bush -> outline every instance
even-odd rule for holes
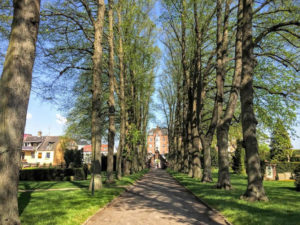
[[[218,166],[218,154],[217,150],[213,147],[211,147],[211,166],[217,168]]]
[[[32,169],[20,170],[19,179],[22,181],[62,181],[68,179],[69,179],[70,176],[74,176],[75,181],[76,180],[83,180],[87,179],[87,174],[83,168],[76,168],[72,169],[68,168],[67,169],[49,168],[41,168],[37,169]]]
[[[280,162],[276,164],[276,172],[279,173],[290,172],[294,172],[296,168],[300,165],[300,162]]]
[[[234,173],[239,174],[244,174],[245,172],[245,150],[242,145],[242,141],[238,140],[237,143],[237,147],[234,154],[232,158],[232,168],[234,172]]]
[[[66,163],[66,165],[68,168],[71,164],[72,166],[77,168],[82,167],[83,157],[83,151],[81,150],[65,150],[64,155],[64,159]]]
[[[294,171],[295,175],[295,182],[296,190],[299,191],[300,191],[300,164],[299,164]]]
[[[74,180],[85,180],[87,179],[87,175],[84,170],[83,168],[75,168],[74,171]]]

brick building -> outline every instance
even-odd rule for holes
[[[157,127],[152,129],[148,132],[147,141],[147,150],[148,154],[150,153],[155,154],[156,151],[163,155],[168,153],[168,132],[167,128],[163,128]]]

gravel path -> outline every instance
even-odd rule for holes
[[[183,187],[176,182],[166,171],[158,169],[156,170],[152,170],[133,186],[105,208],[98,212],[84,223],[86,225],[164,225],[195,224],[219,225],[228,224],[221,215],[216,212],[209,209]]]

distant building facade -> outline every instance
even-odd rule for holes
[[[83,148],[83,159],[84,163],[90,164],[92,161],[92,146],[90,145],[85,145]],[[101,153],[102,154],[106,156],[108,153],[108,144],[102,144],[100,149]],[[117,148],[115,146],[114,150],[114,154],[118,153],[117,152]]]
[[[163,128],[157,127],[152,129],[148,132],[147,141],[147,152],[153,154],[155,154],[158,150],[159,154],[164,155],[168,153],[168,132],[167,128]]]

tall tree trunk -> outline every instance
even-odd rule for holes
[[[200,158],[201,148],[201,143],[199,131],[199,124],[198,107],[201,107],[198,103],[198,96],[202,86],[200,83],[202,79],[201,74],[202,76],[201,69],[201,45],[202,39],[199,27],[198,16],[197,2],[195,0],[194,3],[194,18],[195,24],[196,44],[195,57],[196,63],[194,76],[193,81],[193,87],[192,114],[192,121],[191,125],[192,133],[192,140],[193,148],[192,161],[193,177],[197,179],[202,179],[201,163]]]
[[[242,32],[241,28],[242,16],[243,5],[242,4],[242,0],[240,0],[238,5],[237,24],[236,42],[235,51],[235,67],[234,76],[232,80],[232,86],[229,99],[224,117],[220,122],[219,129],[218,138],[218,142],[221,144],[218,144],[218,149],[223,149],[220,151],[224,152],[227,151],[228,147],[228,139],[230,124],[232,120],[236,106],[239,95],[242,67]]]
[[[124,147],[126,155],[124,158],[124,164],[123,173],[125,176],[130,174],[132,163],[130,156],[131,154],[130,144],[128,140],[125,139],[125,147]],[[128,137],[129,135],[129,114],[128,109],[126,113],[126,117],[125,130],[125,137]]]
[[[257,121],[255,117],[253,106],[253,76],[255,64],[256,63],[254,58],[253,51],[252,28],[252,18],[253,0],[243,0],[243,25],[242,32],[243,30],[242,61],[242,70],[241,93],[240,97],[241,101],[242,117],[243,139],[244,145],[246,152],[246,160],[248,179],[248,185],[245,194],[241,197],[250,201],[255,201],[260,200],[264,201],[268,200],[263,186],[263,177],[261,173],[260,159],[258,152],[258,145],[256,135],[256,129]]]
[[[22,144],[24,133],[28,105],[31,87],[33,65],[34,65],[36,45],[40,16],[40,0],[13,0],[14,12],[8,49],[6,55],[3,71],[0,82],[0,171],[0,224],[6,225],[15,224],[20,224],[18,209],[18,186]]]
[[[213,181],[211,171],[211,158],[210,149],[213,138],[217,124],[217,120],[218,120],[217,115],[218,107],[217,102],[217,98],[216,96],[215,101],[212,116],[209,128],[206,134],[200,134],[201,141],[204,153],[204,168],[203,173],[202,182],[211,182]]]
[[[189,147],[191,147],[190,143],[189,145],[190,132],[188,120],[189,103],[188,102],[189,89],[190,83],[188,67],[187,63],[186,50],[186,25],[187,9],[187,5],[186,0],[181,0],[182,7],[181,20],[181,61],[183,73],[183,90],[182,88],[183,94],[183,127],[182,132],[183,142],[182,149],[184,161],[183,172],[188,174],[189,170],[189,155],[190,151]]]
[[[211,170],[211,158],[210,141],[204,136],[206,135],[200,135],[202,148],[203,148],[203,156],[204,160],[203,164],[203,174],[202,179],[201,181],[205,183],[208,182],[212,182],[213,180]]]
[[[175,132],[174,130],[175,136],[175,142],[174,140],[175,148],[175,158],[174,171],[180,171],[182,167],[182,163],[181,150],[182,150],[181,145],[181,106],[181,86],[180,81],[178,81],[177,86],[177,102],[175,112]],[[180,80],[179,78],[178,80]]]
[[[218,157],[219,167],[217,188],[231,189],[230,176],[229,171],[228,148],[228,136],[226,139],[226,131],[230,128],[228,123],[228,128],[224,126],[222,121],[224,96],[224,84],[226,76],[226,64],[227,60],[228,40],[228,30],[229,8],[231,0],[226,0],[224,17],[223,30],[222,29],[222,8],[223,0],[217,0],[217,66],[216,70],[217,78],[216,76],[217,92],[218,112],[217,135]]]
[[[95,191],[93,190],[98,190],[102,188],[101,169],[101,151],[100,153],[101,145],[101,129],[102,125],[101,121],[103,119],[101,115],[102,101],[102,83],[101,79],[102,71],[102,47],[103,25],[104,21],[105,5],[104,0],[98,0],[98,4],[97,17],[96,21],[94,21],[94,30],[95,34],[94,43],[93,66],[93,73],[92,96],[92,141],[93,173],[92,178],[90,184],[90,190]]]
[[[109,72],[108,70],[109,76],[109,99],[108,103],[109,105],[109,120],[108,141],[108,145],[107,166],[107,181],[109,182],[113,182],[114,180],[113,165],[114,160],[113,156],[114,152],[115,126],[115,110],[114,89],[114,85],[115,87],[114,80],[115,80],[114,75],[114,45],[113,41],[114,37],[113,32],[113,0],[108,0],[109,12],[108,10],[109,24],[109,33],[108,37],[109,47]]]
[[[118,17],[118,23],[119,43],[119,55],[120,85],[120,106],[121,110],[120,115],[121,119],[120,126],[120,145],[117,157],[117,177],[119,180],[122,176],[122,156],[125,145],[125,133],[126,117],[125,98],[125,94],[124,73],[124,60],[123,45],[122,32],[121,27],[122,23],[121,10],[121,2],[123,1],[119,1],[119,7],[117,11]]]

